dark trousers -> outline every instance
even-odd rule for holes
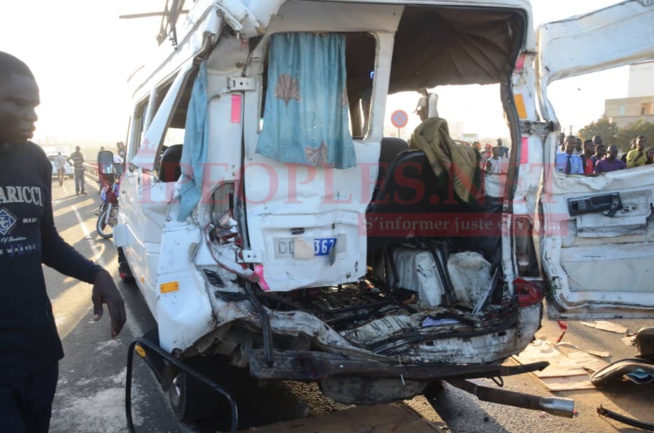
[[[47,433],[49,428],[52,406],[58,378],[58,362],[56,362],[34,374],[19,380],[4,383],[0,383],[0,430],[4,433]]]
[[[84,176],[84,171],[75,171],[74,173],[74,177],[75,187],[76,193],[84,193],[85,191]]]

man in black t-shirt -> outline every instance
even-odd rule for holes
[[[46,291],[42,263],[62,273],[94,285],[91,296],[96,321],[103,315],[103,302],[108,305],[111,318],[111,336],[116,337],[125,323],[125,312],[123,300],[110,274],[101,267],[86,259],[60,237],[54,225],[51,189],[52,166],[42,149],[28,140],[33,136],[37,117],[34,109],[40,102],[37,84],[30,70],[23,62],[8,54],[0,52],[0,292],[2,298],[0,305],[0,432],[47,433],[58,374],[58,362],[64,355],[55,324],[51,304]]]

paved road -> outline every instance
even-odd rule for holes
[[[127,348],[132,341],[154,327],[155,322],[135,285],[120,282],[117,271],[116,250],[111,240],[102,240],[95,232],[96,214],[100,201],[95,187],[87,182],[88,196],[75,196],[72,180],[66,180],[62,188],[53,182],[53,205],[56,225],[62,237],[84,255],[102,264],[112,273],[125,299],[127,310],[127,324],[116,340],[110,338],[108,313],[98,322],[92,321],[91,286],[60,274],[50,268],[44,268],[49,295],[52,300],[55,317],[66,355],[60,364],[60,376],[53,411],[51,433],[127,433],[124,405]],[[259,425],[306,416],[309,412],[309,400],[313,415],[329,412],[345,407],[322,397],[315,385],[291,383],[275,383],[246,387],[240,390],[239,412],[241,421],[249,425]],[[133,415],[137,433],[213,433],[225,424],[224,420],[212,419],[194,424],[181,424],[170,409],[167,397],[143,362],[135,356],[133,400],[134,404]]]
[[[125,380],[127,347],[132,340],[154,326],[154,321],[135,286],[118,284],[127,304],[127,324],[117,339],[111,340],[108,313],[98,322],[92,321],[91,286],[60,274],[46,267],[45,272],[48,289],[66,355],[60,364],[60,374],[51,427],[51,433],[115,433],[127,431],[124,410]],[[102,240],[95,232],[96,211],[99,205],[97,189],[87,183],[88,196],[75,196],[73,180],[66,180],[62,188],[53,182],[53,206],[57,228],[63,237],[84,255],[104,265],[118,281],[115,248],[110,240]],[[145,365],[138,358],[135,363],[134,418],[139,433],[146,432],[187,432],[192,430],[180,425],[168,408],[167,399]]]
[[[438,415],[425,411],[424,417],[444,420],[453,433],[528,433],[532,432],[547,433],[634,433],[643,431],[612,420],[602,418],[597,415],[596,410],[599,405],[627,416],[654,423],[654,394],[652,385],[638,385],[628,382],[615,386],[599,389],[558,392],[550,392],[528,374],[505,378],[505,389],[534,395],[570,398],[574,400],[578,415],[571,419],[552,416],[541,412],[498,405],[493,403],[481,402],[475,397],[447,384],[437,395],[438,399],[433,402],[438,411]],[[608,351],[610,355],[608,362],[635,356],[636,347],[626,345],[621,339],[622,335],[590,328],[575,322],[568,322],[569,329],[566,334],[563,341],[571,344],[582,350]],[[543,328],[536,334],[540,338],[555,342],[561,331],[555,321],[543,320]],[[654,326],[654,320],[610,320],[635,331],[645,326]],[[480,380],[475,382],[492,388],[497,386],[490,380]],[[572,350],[572,347],[564,347],[564,351]]]
[[[90,286],[46,269],[46,278],[66,356],[60,365],[60,378],[53,413],[51,433],[115,433],[127,431],[124,413],[124,389],[127,347],[131,341],[153,327],[154,321],[136,287],[129,284],[118,284],[127,303],[128,323],[118,339],[110,340],[108,314],[98,323],[91,321]],[[527,374],[505,379],[505,389],[545,396],[553,395],[574,398],[579,415],[573,419],[560,418],[538,412],[481,402],[471,395],[445,384],[433,402],[437,412],[425,397],[418,397],[407,403],[427,418],[455,433],[479,432],[504,433],[550,432],[581,433],[638,432],[617,422],[601,420],[594,412],[598,405],[653,422],[654,394],[651,387],[639,386],[628,383],[611,389],[550,393]],[[285,382],[273,384],[264,384],[245,390],[238,409],[250,426],[308,415],[319,415],[346,407],[321,396],[315,385]],[[97,189],[90,185],[87,196],[75,196],[72,181],[67,179],[63,187],[53,184],[55,221],[62,236],[85,255],[105,265],[118,281],[115,248],[110,241],[99,238],[95,232],[95,213],[99,204]],[[189,425],[179,423],[169,408],[167,397],[161,390],[145,365],[137,358],[134,376],[134,416],[137,432],[178,433],[194,433],[217,432],[220,420],[209,420],[199,424]],[[584,350],[604,350],[610,352],[612,360],[633,356],[636,348],[626,346],[620,339],[620,335],[588,328],[571,322],[565,340]],[[559,332],[556,322],[545,320],[538,336],[550,340],[556,339]],[[643,326],[652,326],[654,321],[616,321],[634,331]],[[479,381],[486,386],[495,386],[491,381]]]

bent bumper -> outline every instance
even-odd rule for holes
[[[428,381],[455,379],[486,378],[515,375],[543,369],[548,366],[549,362],[540,362],[516,366],[506,366],[491,364],[472,365],[468,364],[452,364],[432,363],[412,364],[388,363],[363,357],[359,358],[337,354],[321,352],[297,351],[273,352],[273,362],[271,366],[266,363],[263,350],[252,350],[250,354],[250,371],[253,376],[262,379],[316,381],[331,378],[352,376],[383,379],[392,378],[401,378],[405,380]]]

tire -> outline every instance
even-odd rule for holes
[[[215,421],[220,424],[223,429],[228,429],[231,422],[231,411],[227,399],[221,394],[183,372],[178,372],[168,389],[169,401],[173,410],[178,418],[183,421],[192,421],[212,417],[216,417]],[[188,365],[222,386],[237,400],[244,396],[238,395],[243,391],[251,390],[259,382],[250,376],[249,369],[230,366],[228,358],[219,356],[193,358],[183,361]]]
[[[113,237],[113,229],[117,222],[118,206],[112,206],[102,211],[98,218],[96,226],[97,232],[99,236],[105,239],[109,239]],[[108,220],[107,217],[107,213],[109,213]]]
[[[169,400],[172,408],[179,420],[186,421],[194,421],[215,416],[218,410],[212,404],[216,398],[210,388],[191,377],[182,371],[174,378],[172,383],[168,389]]]

